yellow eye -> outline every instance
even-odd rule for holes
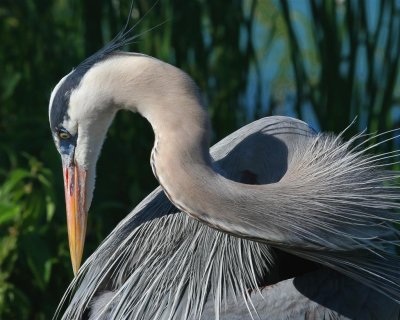
[[[60,138],[61,139],[65,140],[70,138],[71,136],[68,132],[62,131],[61,130],[58,134],[58,135]]]

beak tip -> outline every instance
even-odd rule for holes
[[[78,273],[80,268],[83,255],[84,243],[84,239],[86,231],[86,221],[81,221],[75,226],[83,226],[83,230],[80,228],[69,228],[69,241],[71,262],[74,275],[75,277]]]
[[[76,277],[79,271],[79,267],[81,266],[72,264],[72,266],[74,277]]]

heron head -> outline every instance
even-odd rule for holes
[[[86,59],[75,69],[63,78],[57,85],[51,95],[49,107],[50,126],[55,144],[61,156],[63,169],[66,202],[68,231],[70,251],[73,268],[75,275],[80,267],[86,230],[87,213],[89,209],[94,191],[96,163],[108,128],[117,110],[114,106],[119,103],[123,105],[123,101],[114,101],[115,94],[106,90],[115,86],[108,85],[116,79],[110,78],[110,74],[106,72],[98,76],[102,69],[97,67],[114,56],[117,51],[133,41],[136,37],[133,33],[133,28],[129,27],[128,22],[117,36],[98,51]]]
[[[90,68],[86,64],[84,68],[80,66],[63,78],[57,85],[52,93],[49,106],[49,114],[51,131],[57,149],[61,156],[63,170],[67,217],[69,243],[71,258],[74,274],[78,271],[81,261],[86,230],[87,215],[92,199],[95,182],[95,167],[106,133],[115,113],[109,106],[110,104],[101,88],[95,87],[102,84],[92,80],[84,81],[85,75]]]

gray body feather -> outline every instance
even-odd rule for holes
[[[252,305],[252,312],[249,311],[245,300],[241,299],[227,301],[220,312],[220,320],[280,320],[285,319],[289,320],[311,319],[316,320],[320,319],[341,320],[359,319],[360,320],[399,319],[400,313],[400,306],[396,303],[389,300],[383,295],[347,277],[329,269],[323,269],[312,272],[265,287],[258,292],[251,292],[249,299]],[[114,297],[114,292],[104,292],[97,297],[91,307],[91,319],[105,320],[112,319],[111,315],[112,305],[109,312],[102,313],[103,308]],[[214,301],[211,297],[205,305],[200,320],[215,319],[215,306]]]
[[[63,299],[74,293],[62,319],[80,319],[90,308],[90,319],[363,319],[399,319],[399,305],[399,259],[395,254],[398,232],[392,225],[399,219],[392,212],[398,208],[398,191],[389,185],[395,177],[392,172],[377,169],[382,160],[390,155],[369,156],[359,149],[352,149],[356,140],[344,143],[337,137],[317,134],[301,121],[285,117],[271,117],[262,119],[242,128],[221,141],[211,149],[214,170],[229,180],[278,188],[276,193],[266,193],[253,202],[272,200],[275,212],[266,211],[264,219],[269,219],[271,234],[277,236],[270,241],[262,234],[264,225],[256,226],[249,216],[241,216],[243,228],[251,229],[251,235],[245,234],[233,222],[231,232],[238,230],[239,237],[221,232],[191,218],[176,208],[159,187],[137,206],[114,230],[84,264]],[[279,269],[270,245],[291,253],[326,265],[340,272],[322,269],[259,289],[261,285],[277,282]]]

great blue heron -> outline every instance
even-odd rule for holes
[[[398,222],[399,194],[396,183],[397,173],[389,171],[382,162],[399,154],[395,152],[369,156],[368,138],[361,134],[344,143],[340,136],[317,133],[302,121],[286,117],[268,117],[249,124],[222,140],[209,151],[209,119],[198,89],[188,75],[173,66],[146,55],[116,51],[131,40],[129,30],[121,33],[105,47],[82,63],[58,83],[52,93],[49,106],[50,125],[56,146],[62,158],[65,187],[69,241],[73,269],[76,274],[80,265],[85,234],[87,213],[91,203],[95,182],[95,165],[108,128],[117,110],[124,109],[140,113],[151,123],[155,133],[155,143],[151,155],[151,167],[161,186],[152,193],[125,218],[83,265],[68,292],[76,289],[64,315],[64,319],[78,319],[88,315],[92,319],[207,319],[211,318],[238,319],[358,318],[398,319],[400,312],[400,260],[396,253],[399,233],[394,224]]]

